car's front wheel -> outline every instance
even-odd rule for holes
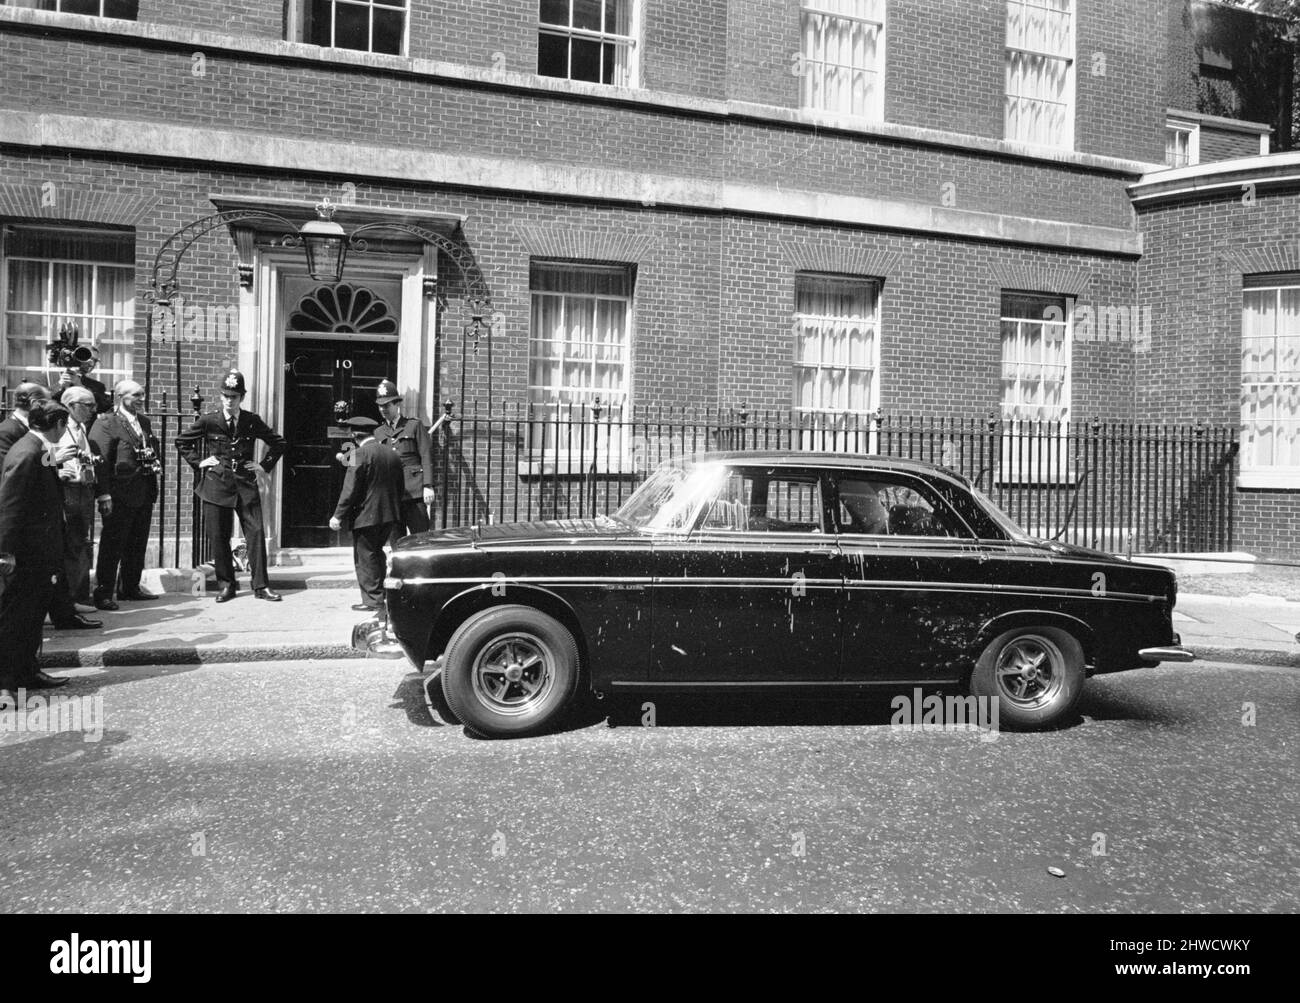
[[[1086,676],[1082,647],[1073,636],[1057,628],[1037,626],[1008,630],[991,641],[980,656],[971,676],[970,689],[973,696],[998,699],[998,720],[1015,729],[1043,729],[1062,723],[1074,710],[1081,695]]]
[[[487,736],[505,737],[529,735],[552,727],[570,704],[578,683],[578,648],[570,631],[555,619],[535,609],[523,606],[505,606],[488,609],[469,618],[453,635],[447,647],[442,674],[443,693],[452,711],[469,729]]]

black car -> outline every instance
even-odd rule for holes
[[[441,656],[442,688],[449,706],[471,730],[490,736],[522,735],[550,727],[583,691],[597,694],[721,691],[852,692],[966,688],[974,696],[999,699],[1001,723],[1018,728],[1047,728],[1072,714],[1087,676],[1191,659],[1171,627],[1177,586],[1172,571],[1103,553],[1030,538],[964,477],[931,464],[873,456],[787,452],[710,453],[661,466],[612,517],[450,529],[406,537],[391,554],[386,590],[391,633],[418,670]],[[358,648],[382,642],[386,632],[373,620],[353,631]]]

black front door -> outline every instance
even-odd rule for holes
[[[284,464],[281,544],[286,547],[334,547],[351,545],[351,533],[330,531],[328,523],[340,496],[345,470],[335,457],[348,438],[335,423],[335,403],[343,400],[350,405],[349,417],[366,416],[382,421],[375,402],[375,391],[380,379],[396,377],[397,342],[291,337],[286,339],[285,354],[286,365],[284,436],[289,445]]]

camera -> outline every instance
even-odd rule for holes
[[[154,449],[148,446],[134,448],[134,456],[137,463],[145,473],[158,475],[162,473],[161,463]]]
[[[93,347],[79,345],[80,332],[76,324],[66,323],[59,330],[58,338],[47,346],[49,365],[72,371],[88,373],[98,365],[98,351]]]

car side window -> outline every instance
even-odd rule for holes
[[[963,535],[949,515],[936,507],[932,500],[910,486],[882,479],[847,478],[839,482],[839,517],[841,533],[848,534],[882,536],[898,536],[955,537]]]
[[[820,481],[813,479],[762,476],[753,472],[733,471],[728,475],[719,492],[709,507],[701,527],[707,530],[749,532],[822,533],[823,502]]]

